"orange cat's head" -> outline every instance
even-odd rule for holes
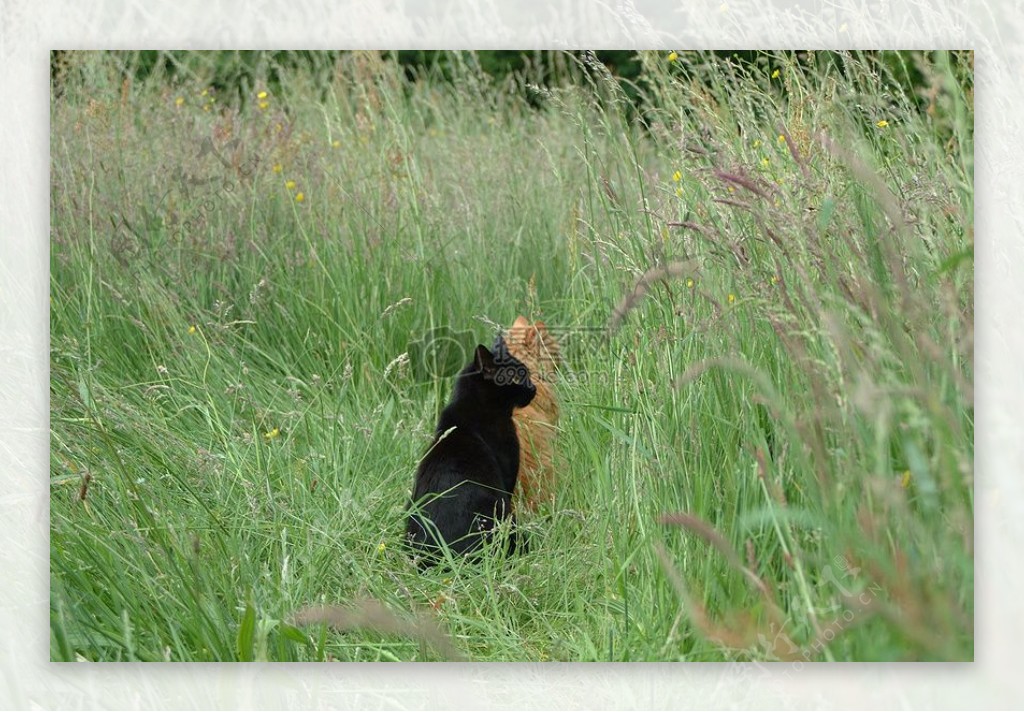
[[[523,316],[519,315],[509,330],[507,341],[510,352],[530,369],[532,373],[543,375],[553,373],[555,369],[561,362],[561,356],[558,342],[548,330],[543,321],[537,321],[532,324]]]

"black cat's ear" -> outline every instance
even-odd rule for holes
[[[478,345],[475,352],[474,361],[477,369],[484,374],[494,371],[494,361],[493,356],[489,350],[483,345]]]

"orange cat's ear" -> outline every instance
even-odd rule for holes
[[[529,327],[529,321],[523,316],[521,315],[517,317],[512,326],[513,329],[524,329]]]

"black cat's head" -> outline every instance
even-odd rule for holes
[[[503,339],[499,336],[493,352],[482,345],[478,345],[475,351],[473,361],[464,370],[462,376],[472,378],[492,402],[523,408],[531,402],[536,393],[536,388],[530,379],[529,371],[523,363],[509,354]]]

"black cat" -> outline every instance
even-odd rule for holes
[[[499,335],[493,353],[482,345],[477,346],[473,360],[457,376],[451,401],[441,413],[432,445],[422,459],[416,473],[406,539],[421,554],[420,565],[436,564],[443,541],[453,553],[464,554],[476,551],[489,538],[496,523],[509,517],[513,519],[513,528],[509,538],[509,552],[515,550],[517,542],[511,506],[511,496],[517,481],[520,454],[518,439],[512,417],[513,409],[528,405],[537,391],[526,367],[508,353],[504,340]]]

